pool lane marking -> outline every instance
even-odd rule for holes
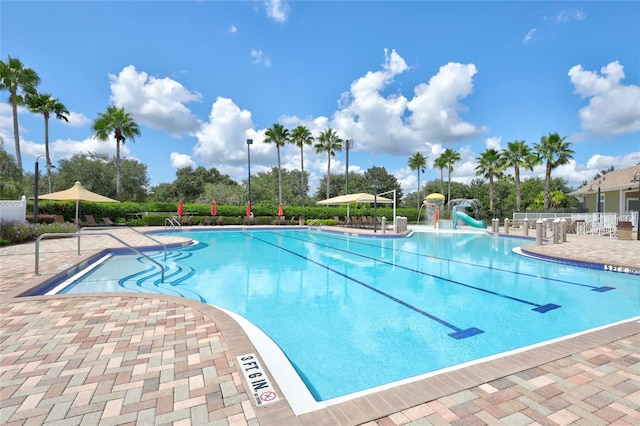
[[[391,295],[359,280],[326,265],[309,258],[301,254],[283,247],[271,242],[258,237],[254,235],[242,232],[243,234],[264,243],[272,246],[306,260],[341,276],[362,286],[379,294],[380,295],[433,320],[455,331],[447,335],[456,339],[461,339],[484,333],[484,331],[474,327],[466,329],[462,329],[421,309]]]
[[[454,263],[473,266],[481,268],[510,273],[528,277],[539,278],[541,277],[538,275],[520,272],[516,272],[498,268],[467,262],[450,259],[417,252],[409,251],[387,247],[382,247],[364,242],[365,241],[353,241],[353,243],[370,246],[376,248],[384,248],[385,250],[416,255],[438,260],[442,260]],[[615,287],[605,286],[596,287],[596,286],[575,282],[545,277],[546,280],[572,285],[589,288],[591,291],[600,292],[604,292],[615,289]],[[344,241],[346,240],[327,235],[328,238],[340,241]]]
[[[551,303],[543,305],[501,293],[464,283],[440,276],[386,261],[353,252],[308,240],[288,235],[286,237],[332,249],[338,251],[372,260],[378,262],[386,264],[412,272],[446,281],[451,283],[469,288],[518,302],[530,305],[536,307],[531,310],[541,313],[544,313],[561,307],[561,305]]]

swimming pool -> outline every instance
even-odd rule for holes
[[[369,238],[305,230],[266,230],[236,231],[182,232],[181,234],[201,242],[197,246],[170,251],[164,283],[160,283],[160,274],[151,263],[137,255],[114,256],[66,288],[63,292],[128,291],[157,292],[188,297],[218,306],[246,318],[271,337],[284,352],[317,401],[322,401],[432,372],[447,367],[630,318],[640,314],[640,289],[637,276],[606,272],[531,259],[513,254],[512,249],[523,244],[522,240],[478,234],[440,233],[416,233],[408,238]]]

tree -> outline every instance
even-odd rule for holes
[[[445,156],[441,155],[435,159],[433,163],[433,167],[439,169],[440,171],[440,182],[441,186],[439,190],[441,192],[439,193],[444,193],[444,185],[443,172],[444,170],[447,166]]]
[[[24,66],[19,59],[8,56],[7,62],[0,61],[0,89],[10,91],[10,102],[12,105],[15,152],[18,168],[22,174],[22,160],[21,156],[18,117],[17,107],[24,104],[24,95],[35,93],[37,85],[40,83],[40,79],[36,72],[32,69]]]
[[[303,153],[304,149],[304,145],[312,145],[314,139],[309,129],[302,125],[300,125],[292,130],[290,142],[295,144],[296,146],[300,148],[301,160],[301,175],[302,205],[304,206],[306,195],[305,189],[306,187],[304,179],[305,179],[304,168],[304,158]]]
[[[71,158],[59,160],[56,185],[63,189],[71,187],[76,181],[80,181],[85,188],[111,198],[115,198],[116,160],[107,154],[90,153],[74,154]],[[146,165],[132,159],[126,159],[121,162],[123,173],[122,185],[123,191],[123,201],[144,201],[147,197],[149,184]]]
[[[498,177],[501,175],[504,168],[504,162],[499,152],[495,149],[487,149],[480,155],[482,156],[475,158],[478,163],[476,167],[476,175],[489,179],[489,211],[494,212],[494,177]]]
[[[459,153],[451,149],[447,148],[440,156],[438,159],[438,164],[443,164],[447,168],[448,172],[448,192],[447,203],[449,203],[451,199],[451,172],[453,171],[453,167],[461,158]]]
[[[140,136],[140,130],[138,125],[133,119],[131,115],[122,108],[118,108],[115,106],[109,106],[105,113],[99,113],[98,118],[92,123],[92,130],[95,136],[99,141],[104,142],[108,141],[110,132],[114,132],[114,136],[116,140],[116,199],[120,201],[121,188],[120,143],[124,144],[126,139],[130,139],[133,142],[136,136]]]
[[[288,143],[290,137],[289,130],[280,124],[275,122],[272,127],[267,129],[265,132],[265,136],[264,143],[275,143],[277,151],[278,167],[278,197],[279,203],[282,203],[282,175],[280,153],[280,147]]]
[[[378,194],[385,193],[394,190],[396,191],[396,204],[398,204],[403,195],[401,186],[396,177],[388,172],[384,167],[372,166],[364,172],[365,181],[368,182],[368,190],[362,192],[373,192],[373,183],[376,182],[378,187],[377,192]],[[388,198],[392,198],[391,194],[385,194],[384,196]]]
[[[65,106],[57,99],[50,94],[35,93],[27,95],[26,102],[31,112],[43,114],[45,125],[45,150],[47,174],[48,181],[49,193],[53,191],[51,175],[51,164],[49,146],[49,119],[52,112],[56,118],[68,122],[68,118],[69,112]]]
[[[567,164],[573,157],[574,151],[569,148],[571,144],[570,142],[565,142],[566,136],[562,137],[557,133],[549,133],[549,135],[541,137],[540,143],[535,144],[534,147],[542,160],[546,161],[545,179],[544,208],[545,211],[549,210],[551,202],[550,198],[551,186],[551,171],[561,165]]]
[[[23,189],[23,180],[19,168],[18,168],[14,157],[7,152],[4,146],[4,140],[0,135],[0,199],[8,200],[11,199],[16,199],[25,193]]]
[[[316,140],[318,141],[315,145],[315,153],[327,152],[328,157],[327,170],[327,199],[330,198],[330,171],[331,157],[335,155],[336,151],[342,151],[342,144],[343,140],[339,137],[335,131],[331,129],[325,129]]]
[[[421,202],[420,191],[421,187],[420,182],[420,173],[426,172],[427,159],[421,152],[417,152],[411,156],[408,161],[408,165],[412,171],[417,171],[418,183],[417,194],[418,192],[417,208],[420,209],[420,200]]]
[[[514,167],[516,198],[516,211],[521,211],[522,202],[520,172],[520,167],[523,167],[529,170],[533,170],[533,167],[539,163],[539,157],[533,153],[525,141],[516,140],[512,142],[508,142],[508,148],[502,151],[501,155],[502,155],[506,167]]]

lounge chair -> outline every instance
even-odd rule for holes
[[[254,219],[254,217],[250,216],[244,216],[243,219],[243,225],[253,225]]]
[[[203,218],[202,225],[214,225],[213,218],[210,216],[204,216]]]
[[[87,226],[101,226],[101,224],[97,222],[96,221],[93,215],[85,215],[85,219]]]
[[[63,223],[67,223],[62,215],[54,214],[53,215],[55,222],[65,224]]]
[[[190,220],[191,220],[191,216],[186,216],[186,215],[181,217],[180,223],[182,226],[186,226],[191,225]]]
[[[127,225],[123,223],[119,223],[113,222],[110,218],[106,217],[103,217],[102,220],[103,224],[109,226],[116,226]]]

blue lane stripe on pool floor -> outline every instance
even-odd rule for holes
[[[379,294],[416,312],[441,324],[455,331],[448,334],[451,338],[462,339],[484,333],[484,331],[475,327],[471,327],[466,329],[462,329],[450,323],[427,312],[389,294],[346,274],[336,270],[326,265],[320,263],[301,254],[285,248],[263,239],[259,238],[254,235],[244,233],[244,235],[287,252],[326,269]]]

